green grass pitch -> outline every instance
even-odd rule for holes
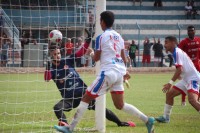
[[[53,125],[57,124],[57,120],[53,112],[53,105],[60,99],[60,95],[53,81],[47,83],[43,81],[43,74],[34,74],[0,74],[0,133],[17,133],[21,132],[25,133],[36,132],[57,132],[53,129]],[[126,102],[134,105],[143,112],[149,116],[153,116],[155,117],[163,114],[163,111],[165,99],[165,94],[163,94],[161,90],[163,85],[168,82],[173,73],[165,74],[167,73],[160,73],[158,74],[132,74],[132,78],[129,80],[131,87],[130,89],[125,88],[125,100]],[[174,105],[171,117],[171,122],[167,124],[155,123],[155,133],[198,133],[200,130],[200,114],[191,107],[188,102],[186,106],[182,108],[180,97],[175,98],[175,105]],[[106,121],[106,133],[146,133],[147,131],[144,123],[134,116],[130,116],[121,111],[115,109],[111,100],[110,94],[108,92],[107,97],[107,107],[117,114],[121,120],[126,121],[134,121],[138,125],[134,128],[126,127],[117,127],[116,124],[108,121]],[[82,120],[78,125],[78,128],[82,129],[86,127],[94,127],[94,111],[87,111]],[[81,75],[84,80],[88,85],[92,82],[95,77],[96,76],[92,74],[82,73]],[[75,111],[65,113],[70,122]],[[83,132],[82,130],[78,132]]]

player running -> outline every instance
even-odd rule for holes
[[[196,69],[194,65],[191,60],[186,53],[176,46],[178,42],[177,41],[176,37],[172,36],[169,36],[165,38],[165,44],[164,46],[166,50],[166,52],[168,52],[172,53],[176,68],[176,70],[173,76],[169,82],[170,83],[165,84],[163,89],[162,89],[165,94],[166,92],[166,103],[164,107],[164,115],[157,118],[155,119],[159,122],[166,123],[170,122],[170,116],[174,102],[174,98],[179,95],[181,94],[188,95],[188,100],[191,105],[200,113],[200,104],[197,99],[198,98],[199,90],[200,75],[198,71]],[[172,87],[173,83],[180,78],[182,79],[178,82]]]
[[[187,53],[187,54],[190,58],[194,64],[194,65],[199,72],[200,72],[200,39],[199,37],[195,37],[195,27],[191,25],[187,27],[188,38],[186,38],[180,42],[179,46],[178,47],[183,50],[183,51]],[[185,100],[186,99],[184,94],[183,96],[182,94],[182,105],[186,105]]]
[[[79,105],[87,86],[82,80],[79,75],[74,68],[74,64],[75,60],[77,57],[81,57],[85,53],[89,46],[91,39],[92,38],[88,38],[81,49],[74,54],[76,55],[71,55],[65,59],[61,59],[61,55],[60,48],[57,46],[51,46],[50,49],[49,48],[52,60],[52,64],[48,63],[47,68],[45,72],[45,81],[48,81],[52,79],[55,83],[61,94],[62,98],[54,107],[54,111],[59,121],[58,125],[63,126],[68,124],[68,123],[67,119],[64,113],[64,110],[68,112],[75,108]],[[110,110],[106,108],[106,118],[111,121],[115,122],[118,126],[134,126],[136,125],[132,122],[124,122],[120,121],[118,117]],[[95,102],[93,99],[88,106],[88,109],[95,110]]]
[[[111,29],[112,26],[114,22],[114,14],[109,11],[105,11],[100,14],[100,23],[101,27],[104,32],[104,33],[98,36],[96,40],[96,51],[93,58],[96,61],[100,61],[100,72],[99,74],[92,84],[87,88],[86,92],[81,101],[74,116],[73,120],[69,126],[54,126],[57,130],[66,133],[71,133],[82,117],[84,113],[87,109],[90,102],[94,99],[101,95],[105,94],[108,90],[110,90],[113,102],[116,108],[125,112],[131,115],[133,115],[139,118],[140,119],[145,123],[148,130],[148,133],[152,133],[154,130],[154,125],[155,119],[152,117],[149,118],[135,107],[134,106],[127,103],[124,103],[124,98],[123,75],[128,76],[128,74],[126,74],[126,69],[125,65],[126,61],[124,50],[124,42],[121,36],[115,31]]]

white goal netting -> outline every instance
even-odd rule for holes
[[[7,58],[5,61],[1,58],[0,77],[0,132],[4,133],[9,132],[55,132],[54,125],[57,125],[58,121],[54,113],[53,107],[62,98],[55,84],[52,80],[49,83],[44,81],[44,73],[48,57],[48,35],[51,30],[56,29],[60,30],[63,34],[63,38],[61,46],[61,52],[63,59],[66,55],[65,46],[70,39],[74,47],[72,54],[77,50],[79,46],[83,43],[86,36],[84,29],[94,28],[95,10],[95,1],[87,0],[1,0],[0,7],[0,23],[1,45],[6,44],[6,48],[1,47],[1,54],[5,54]],[[83,56],[79,61],[75,63],[78,71],[85,82],[89,85],[94,77],[94,71],[90,70],[94,65],[92,61]],[[83,127],[94,127],[94,111],[89,111],[85,116],[83,121],[88,121],[86,124],[82,122],[80,127]],[[70,122],[75,111],[66,112],[67,120]]]

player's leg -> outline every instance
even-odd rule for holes
[[[181,95],[181,101],[182,99],[181,104],[182,106],[186,106],[186,95],[184,94]]]
[[[106,114],[106,119],[115,123],[119,126],[130,126],[134,127],[135,125],[136,124],[130,121],[128,122],[124,122],[119,119],[115,113],[110,110],[106,108],[105,112]],[[94,100],[91,102],[90,103],[88,107],[89,110],[95,110],[95,100]]]
[[[97,97],[98,97],[100,92],[100,94],[104,94],[106,93],[107,85],[105,81],[105,76],[103,71],[96,79],[92,84],[92,85],[87,88],[86,92],[83,97],[79,105],[72,121],[69,127],[69,128],[65,129],[67,128],[63,129],[62,127],[56,126],[55,127],[58,131],[62,131],[63,130],[67,132],[69,132],[73,131],[75,127],[78,123],[87,109],[88,109],[89,103]]]
[[[146,125],[147,127],[148,133],[153,133],[154,131],[154,123],[155,119],[152,117],[147,118],[149,117],[147,116],[134,106],[130,104],[126,103],[125,104],[123,99],[124,99],[123,97],[125,96],[122,94],[118,94],[113,92],[111,93],[113,102],[116,108],[125,112],[129,114],[137,117],[143,121]]]
[[[188,100],[191,105],[199,112],[200,110],[200,103],[198,101],[199,87],[199,83],[196,81],[191,81],[189,85],[187,85],[188,95]]]
[[[66,114],[65,116],[64,111],[70,111],[72,109],[72,105],[71,101],[65,100],[64,99],[60,100],[56,105],[55,103],[53,110],[54,108],[54,112],[59,121],[59,125],[62,125],[63,122],[67,124],[68,122],[67,121]]]
[[[164,106],[164,112],[163,116],[158,116],[160,117],[154,118],[159,122],[166,123],[170,122],[170,117],[172,110],[174,102],[174,98],[179,95],[182,94],[186,94],[186,89],[182,80],[181,80],[166,93],[166,102]]]
[[[200,103],[198,101],[198,94],[191,92],[189,92],[188,95],[188,100],[191,105],[199,112],[200,112]]]
[[[137,117],[143,121],[146,125],[148,130],[148,133],[150,133],[154,131],[154,118],[152,117],[149,118],[143,113],[134,106],[130,104],[124,102],[124,96],[123,92],[124,94],[123,80],[123,76],[119,76],[121,75],[119,74],[116,76],[118,79],[113,85],[111,89],[111,94],[113,102],[116,108],[125,112],[131,115],[133,115]],[[114,75],[113,73],[113,77],[115,77]]]
[[[55,125],[54,128],[58,131],[65,133],[71,133],[74,129],[75,127],[78,123],[87,109],[89,104],[94,98],[95,97],[92,97],[86,93],[85,93],[82,99],[82,100],[77,108],[77,110],[72,121],[69,126],[59,126]]]

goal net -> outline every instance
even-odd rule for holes
[[[56,29],[60,30],[63,35],[61,50],[62,57],[65,58],[66,54],[64,47],[69,39],[74,46],[74,52],[84,40],[86,36],[84,30],[85,28],[89,29],[94,28],[95,12],[95,1],[91,0],[1,0],[0,13],[0,21],[1,47],[4,43],[8,46],[4,51],[2,46],[1,49],[1,54],[6,53],[7,59],[1,59],[0,76],[0,132],[55,132],[53,126],[58,124],[58,120],[54,113],[53,106],[62,99],[58,89],[53,81],[48,82],[44,82],[44,73],[49,55],[48,50],[48,35],[51,30]],[[87,85],[89,85],[95,77],[95,73],[93,69],[94,63],[84,56],[76,63],[76,68]],[[94,111],[87,111],[82,121],[78,125],[77,130],[83,131],[85,127],[91,128],[95,126],[94,121]],[[65,113],[68,121],[70,123],[75,112],[74,110]]]

